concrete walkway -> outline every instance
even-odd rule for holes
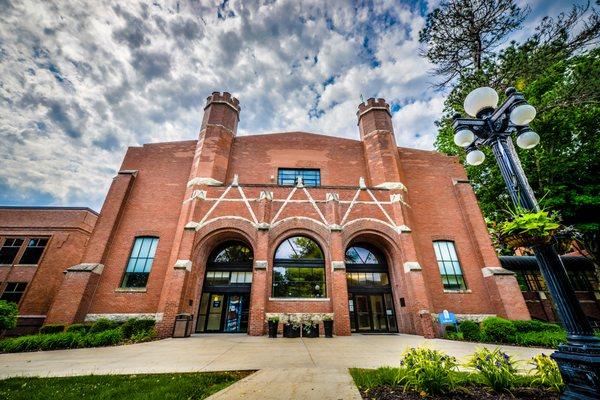
[[[170,339],[125,346],[26,353],[0,354],[0,378],[15,376],[59,376],[97,374],[116,374],[246,370],[261,370],[211,397],[211,399],[325,399],[361,399],[347,371],[351,367],[373,368],[385,365],[397,366],[402,352],[408,348],[422,346],[439,349],[464,361],[480,344],[425,338],[412,335],[355,335],[346,337],[307,339],[270,339],[266,337],[253,337],[241,334],[205,334],[183,339]],[[542,352],[549,354],[553,350],[504,346],[503,350],[521,360],[526,360]]]

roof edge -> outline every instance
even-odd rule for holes
[[[34,210],[67,211],[87,211],[93,213],[98,217],[99,213],[92,209],[88,207],[78,207],[56,206],[14,206],[0,205],[0,209],[28,210]]]

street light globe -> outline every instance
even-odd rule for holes
[[[454,136],[454,143],[458,146],[463,147],[467,147],[473,142],[475,138],[474,134],[471,130],[467,129],[460,129]]]
[[[518,126],[523,126],[528,124],[535,118],[536,114],[536,109],[532,106],[528,104],[521,104],[513,109],[510,114],[510,119],[512,123]]]
[[[467,163],[474,166],[482,164],[485,158],[485,154],[482,151],[478,150],[473,150],[468,153],[467,154],[466,159]]]
[[[517,138],[517,144],[520,148],[525,149],[530,149],[538,145],[540,141],[540,136],[532,130],[527,130],[519,135]]]
[[[464,104],[465,113],[466,112],[473,117],[477,116],[477,113],[482,110],[488,108],[496,108],[498,103],[499,99],[497,92],[492,88],[488,87],[481,87],[476,89],[469,93],[465,99]]]

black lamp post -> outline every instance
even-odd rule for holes
[[[536,115],[536,109],[527,103],[522,94],[511,88],[506,89],[507,100],[498,107],[498,95],[494,89],[487,87],[481,87],[471,92],[465,99],[464,108],[467,113],[476,118],[461,118],[460,114],[454,115],[455,144],[466,148],[467,154],[466,161],[472,165],[479,165],[484,161],[485,155],[479,148],[485,146],[491,147],[513,202],[517,205],[530,211],[538,211],[539,207],[526,177],[514,148],[511,137],[514,132],[517,136],[517,146],[526,149],[534,148],[539,142],[541,138],[527,126]],[[567,343],[560,346],[551,356],[558,364],[566,386],[562,399],[600,399],[600,340],[594,336],[592,327],[582,310],[554,244],[534,245],[535,255],[541,272],[546,282],[560,319],[567,332]]]

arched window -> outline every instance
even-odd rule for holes
[[[386,260],[379,252],[367,245],[356,244],[350,247],[346,250],[345,259],[347,274],[347,279],[349,287],[356,287],[361,286],[370,287],[389,286],[390,282],[388,276]]]
[[[300,236],[295,236],[286,239],[280,244],[275,253],[273,275],[273,280],[272,293],[273,297],[302,298],[318,298],[325,297],[326,292],[325,283],[325,265],[323,253],[317,243],[308,237]]]
[[[252,251],[245,243],[234,241],[230,241],[222,244],[213,250],[208,259],[205,286],[218,286],[240,284],[248,284],[252,282],[252,269],[253,255]]]
[[[352,246],[347,249],[345,256],[345,260],[346,264],[383,264],[375,254],[370,250],[364,247],[360,246]]]
[[[248,246],[241,242],[226,242],[214,250],[209,258],[209,263],[252,263],[253,259],[252,250]]]

